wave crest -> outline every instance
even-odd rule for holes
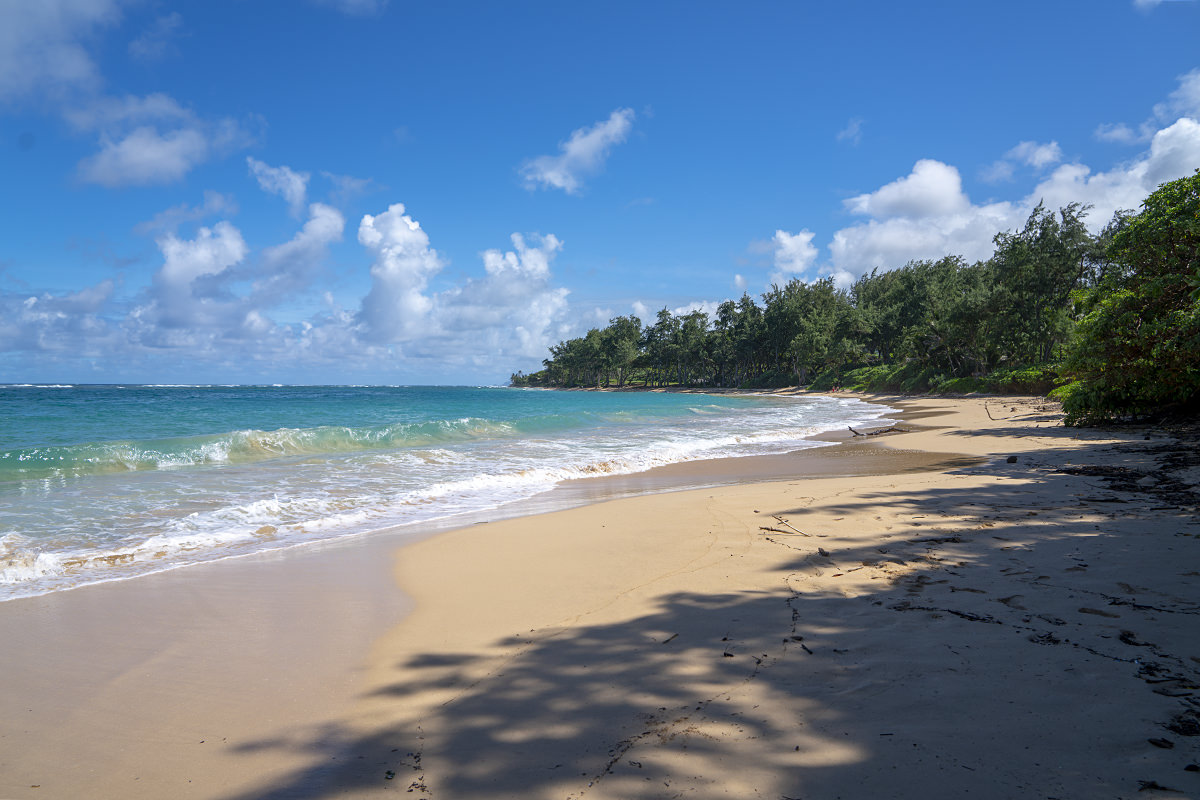
[[[181,468],[210,465],[249,463],[278,458],[305,456],[334,456],[373,450],[428,447],[460,442],[508,437],[516,432],[517,426],[507,422],[466,417],[461,419],[366,427],[324,426],[312,428],[282,428],[270,431],[242,430],[211,436],[158,440],[101,442],[76,445],[36,447],[0,452],[0,479],[38,479],[118,472]]]

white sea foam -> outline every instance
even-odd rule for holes
[[[38,389],[65,389],[74,388],[74,384],[0,384],[0,388]]]
[[[0,600],[255,552],[368,533],[387,527],[420,525],[462,513],[484,512],[537,495],[565,480],[634,473],[682,461],[777,452],[818,445],[803,438],[820,432],[882,419],[887,410],[851,399],[773,398],[733,405],[694,396],[660,411],[648,403],[629,409],[601,406],[574,419],[538,415],[523,422],[463,414],[426,423],[358,428],[332,426],[239,431],[165,453],[143,444],[113,444],[107,456],[126,466],[122,471],[74,476],[58,474],[11,485],[9,512],[0,524]],[[68,501],[56,500],[64,489],[71,491]],[[149,459],[156,469],[140,469]]]

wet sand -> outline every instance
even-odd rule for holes
[[[564,485],[554,502],[591,505],[447,531],[403,547],[387,536],[274,559],[247,559],[0,605],[0,797],[423,797],[455,798],[864,797],[1200,797],[1200,700],[1200,535],[1196,446],[1157,434],[1066,430],[1040,401],[888,398],[907,409],[900,430],[793,455],[681,465],[641,476]]]

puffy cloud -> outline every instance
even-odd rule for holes
[[[112,327],[99,315],[111,298],[114,288],[113,280],[107,280],[74,293],[58,294],[44,292],[40,294],[0,292],[0,353],[20,352],[55,353],[85,358],[112,353]]]
[[[975,207],[963,191],[958,169],[941,162],[926,159],[917,162],[910,174],[872,192],[846,200],[846,206],[855,213],[870,216],[869,221],[838,230],[833,236],[830,248],[832,259],[825,271],[843,284],[854,276],[874,268],[891,269],[914,259],[936,259],[948,254],[960,254],[972,261],[991,255],[991,241],[996,232],[1011,228],[1021,216],[1019,210],[1009,203],[996,203]]]
[[[336,358],[332,353],[319,354],[311,348],[311,336],[317,326],[311,322],[280,324],[268,317],[269,309],[292,305],[312,288],[313,280],[325,261],[329,244],[342,238],[345,220],[336,209],[318,202],[311,205],[307,222],[290,241],[263,249],[255,258],[238,229],[226,220],[198,230],[191,240],[169,232],[156,239],[164,261],[144,295],[121,323],[128,346],[138,352],[182,350],[198,360],[230,359],[240,369],[252,361],[301,363],[317,357]],[[329,331],[320,340],[354,343],[345,314],[318,320],[321,325],[336,325],[347,330]],[[348,359],[364,349],[359,345],[346,353]]]
[[[1023,221],[1022,212],[1010,203],[994,203],[983,206],[966,205],[952,214],[934,214],[924,217],[899,217],[887,219],[873,219],[861,224],[841,229],[834,234],[830,247],[833,271],[858,275],[873,268],[892,269],[914,259],[936,259],[948,254],[960,254],[970,261],[989,257],[992,251],[992,237],[999,231],[1010,229]]]
[[[573,132],[567,142],[561,144],[559,155],[544,155],[528,160],[522,165],[521,172],[527,189],[546,188],[559,188],[570,194],[578,194],[582,187],[582,179],[599,171],[613,146],[625,141],[631,129],[635,114],[631,108],[614,110],[608,119],[597,123],[589,128],[582,128]]]
[[[203,279],[217,277],[244,259],[249,250],[240,232],[228,221],[221,221],[211,228],[201,227],[194,239],[184,240],[170,232],[156,240],[165,261],[153,279],[150,303],[137,308],[134,313],[141,322],[168,329],[210,325],[214,322],[225,322],[225,314],[217,282]]]
[[[36,2],[7,2],[0,5],[0,100],[15,99],[38,91],[57,96],[98,85],[99,77],[96,66],[79,40],[101,26],[114,24],[120,17],[120,2],[116,0],[36,0]]]
[[[200,276],[217,274],[242,260],[247,252],[247,246],[239,231],[227,221],[220,221],[212,228],[200,228],[194,240],[183,240],[172,234],[165,235],[157,242],[165,260],[163,266],[155,278],[165,285],[175,287],[186,286]]]
[[[671,313],[676,317],[683,316],[699,311],[707,315],[710,319],[714,318],[720,305],[720,301],[693,301],[682,306],[674,308]]]
[[[541,242],[535,247],[528,247],[522,234],[515,233],[510,237],[516,251],[503,252],[495,249],[485,251],[482,255],[486,273],[490,276],[497,277],[506,275],[523,276],[539,279],[543,279],[549,276],[549,261],[562,247],[562,243],[552,234],[542,237],[534,235]]]
[[[1149,147],[1141,156],[1105,172],[1094,173],[1088,166],[1078,163],[1059,164],[1019,201],[975,205],[963,194],[956,169],[938,162],[919,162],[913,173],[873,192],[847,201],[852,210],[870,215],[870,220],[835,232],[830,245],[831,263],[824,271],[855,276],[876,267],[888,270],[914,259],[935,259],[948,254],[961,255],[969,261],[987,258],[992,252],[994,234],[1020,227],[1039,201],[1052,211],[1074,202],[1092,206],[1087,221],[1092,231],[1098,231],[1121,209],[1134,210],[1161,183],[1190,174],[1200,161],[1200,122],[1184,116],[1153,134]],[[1007,154],[1032,166],[1052,164],[1060,155],[1057,146],[1023,142]]]
[[[1051,210],[1073,202],[1093,205],[1088,225],[1095,230],[1107,223],[1115,212],[1121,209],[1136,210],[1144,199],[1162,183],[1189,174],[1200,162],[1200,123],[1185,116],[1153,135],[1148,151],[1132,161],[1106,172],[1093,173],[1086,165],[1068,164],[1060,166],[1035,188],[1025,203],[1026,208],[1042,199]]]
[[[793,277],[803,274],[815,261],[818,255],[818,248],[811,243],[815,234],[805,229],[797,234],[790,234],[782,230],[777,230],[772,240],[773,248],[773,260],[775,271],[771,277],[772,283],[782,283]]]
[[[164,16],[159,17],[140,35],[129,43],[128,48],[129,54],[136,59],[147,62],[161,60],[172,51],[173,47],[171,40],[182,26],[183,18],[178,12],[173,12]]]
[[[437,251],[431,248],[427,234],[422,230],[419,223],[406,214],[404,204],[397,203],[390,206],[386,212],[377,216],[364,215],[358,231],[358,241],[375,255],[375,262],[371,268],[372,286],[368,295],[364,298],[359,316],[367,339],[379,342],[395,342],[410,339],[425,331],[424,321],[432,306],[432,300],[423,293],[430,278],[442,270],[443,262]]]
[[[845,205],[852,213],[880,218],[906,218],[915,219],[960,213],[970,205],[963,191],[961,177],[956,168],[933,159],[922,159],[916,163],[910,175],[896,180],[873,192],[857,196],[844,201]]]
[[[249,309],[242,299],[230,293],[224,284],[234,275],[234,267],[242,262],[248,254],[248,248],[240,232],[227,221],[220,221],[211,228],[200,227],[194,239],[183,239],[170,232],[156,240],[163,257],[163,264],[153,277],[151,285],[133,308],[120,322],[125,350],[132,354],[164,350],[185,350],[190,358],[203,359],[223,356],[236,358],[234,342],[245,336],[241,329]]]
[[[532,235],[529,242],[518,232],[510,237],[515,250],[504,252],[492,248],[481,254],[485,271],[485,278],[468,282],[437,296],[437,320],[444,336],[455,343],[451,349],[461,352],[483,351],[497,355],[531,357],[540,357],[564,329],[559,326],[566,312],[568,289],[550,287],[550,263],[563,245],[554,235]]]
[[[121,323],[130,345],[150,348],[186,349],[190,355],[203,359],[226,357],[234,360],[296,358],[303,356],[294,327],[275,323],[267,315],[267,309],[295,300],[310,284],[326,255],[328,244],[341,238],[345,221],[338,210],[315,202],[310,208],[310,219],[290,241],[263,250],[255,266],[249,249],[239,230],[226,220],[197,230],[195,237],[187,240],[170,231],[156,240],[164,261],[147,293]],[[233,288],[249,278],[255,279],[249,291],[236,292]]]
[[[378,215],[363,217],[357,237],[371,260],[372,287],[357,311],[342,308],[326,290],[322,310],[297,318],[298,310],[319,299],[314,283],[327,261],[329,245],[342,237],[346,221],[335,207],[313,202],[304,225],[287,241],[253,253],[238,229],[225,219],[187,235],[176,233],[178,222],[198,210],[186,207],[168,210],[155,230],[162,261],[150,284],[131,300],[114,299],[114,283],[109,281],[73,294],[30,291],[0,293],[0,345],[7,363],[37,364],[42,373],[56,362],[69,372],[78,374],[80,357],[118,358],[131,374],[175,375],[183,353],[191,370],[208,368],[233,380],[265,368],[302,378],[304,369],[317,366],[349,376],[360,370],[419,371],[424,375],[462,375],[464,368],[490,375],[541,359],[550,344],[571,334],[580,318],[567,316],[567,290],[553,285],[551,266],[563,243],[551,234],[512,235],[510,250],[490,249],[481,253],[481,274],[438,293],[426,288],[443,263],[421,226],[397,203]]]
[[[844,289],[849,289],[858,278],[855,274],[845,269],[828,269],[823,272],[833,279],[835,286]]]
[[[397,203],[380,214],[363,216],[357,238],[370,258],[371,287],[358,310],[342,308],[326,290],[322,310],[297,318],[297,310],[320,298],[313,285],[327,261],[329,245],[343,237],[345,220],[337,208],[312,202],[306,222],[290,240],[253,253],[239,230],[225,219],[182,236],[175,229],[200,211],[186,206],[162,213],[154,227],[162,260],[148,287],[131,300],[114,299],[114,282],[108,281],[73,294],[31,291],[0,292],[0,349],[7,364],[37,365],[41,375],[58,363],[69,374],[78,374],[82,357],[118,358],[130,375],[176,375],[184,353],[192,375],[205,368],[231,379],[261,375],[264,368],[302,380],[303,370],[318,367],[349,377],[357,372],[461,376],[466,369],[490,375],[540,361],[550,344],[571,334],[579,320],[568,316],[567,289],[553,285],[551,266],[564,245],[552,234],[513,234],[511,250],[491,249],[481,252],[480,274],[438,293],[426,287],[444,263],[420,225]],[[205,200],[210,209],[221,206],[216,194]]]
[[[68,110],[63,114],[77,128],[99,132],[100,152],[80,162],[79,173],[82,180],[108,186],[160,184],[178,181],[193,168],[214,156],[247,145],[253,137],[231,118],[211,122],[202,120],[168,96],[156,93],[142,97],[129,96],[99,98],[84,106]]]
[[[287,166],[273,167],[251,157],[247,157],[246,161],[251,173],[264,191],[283,197],[288,204],[294,216],[299,216],[305,205],[307,185],[311,175],[306,172],[296,172]]]

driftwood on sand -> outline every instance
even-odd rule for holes
[[[847,426],[850,431],[856,436],[875,436],[890,433],[905,433],[909,431],[892,426],[884,429],[863,433],[856,430],[852,426]]]

